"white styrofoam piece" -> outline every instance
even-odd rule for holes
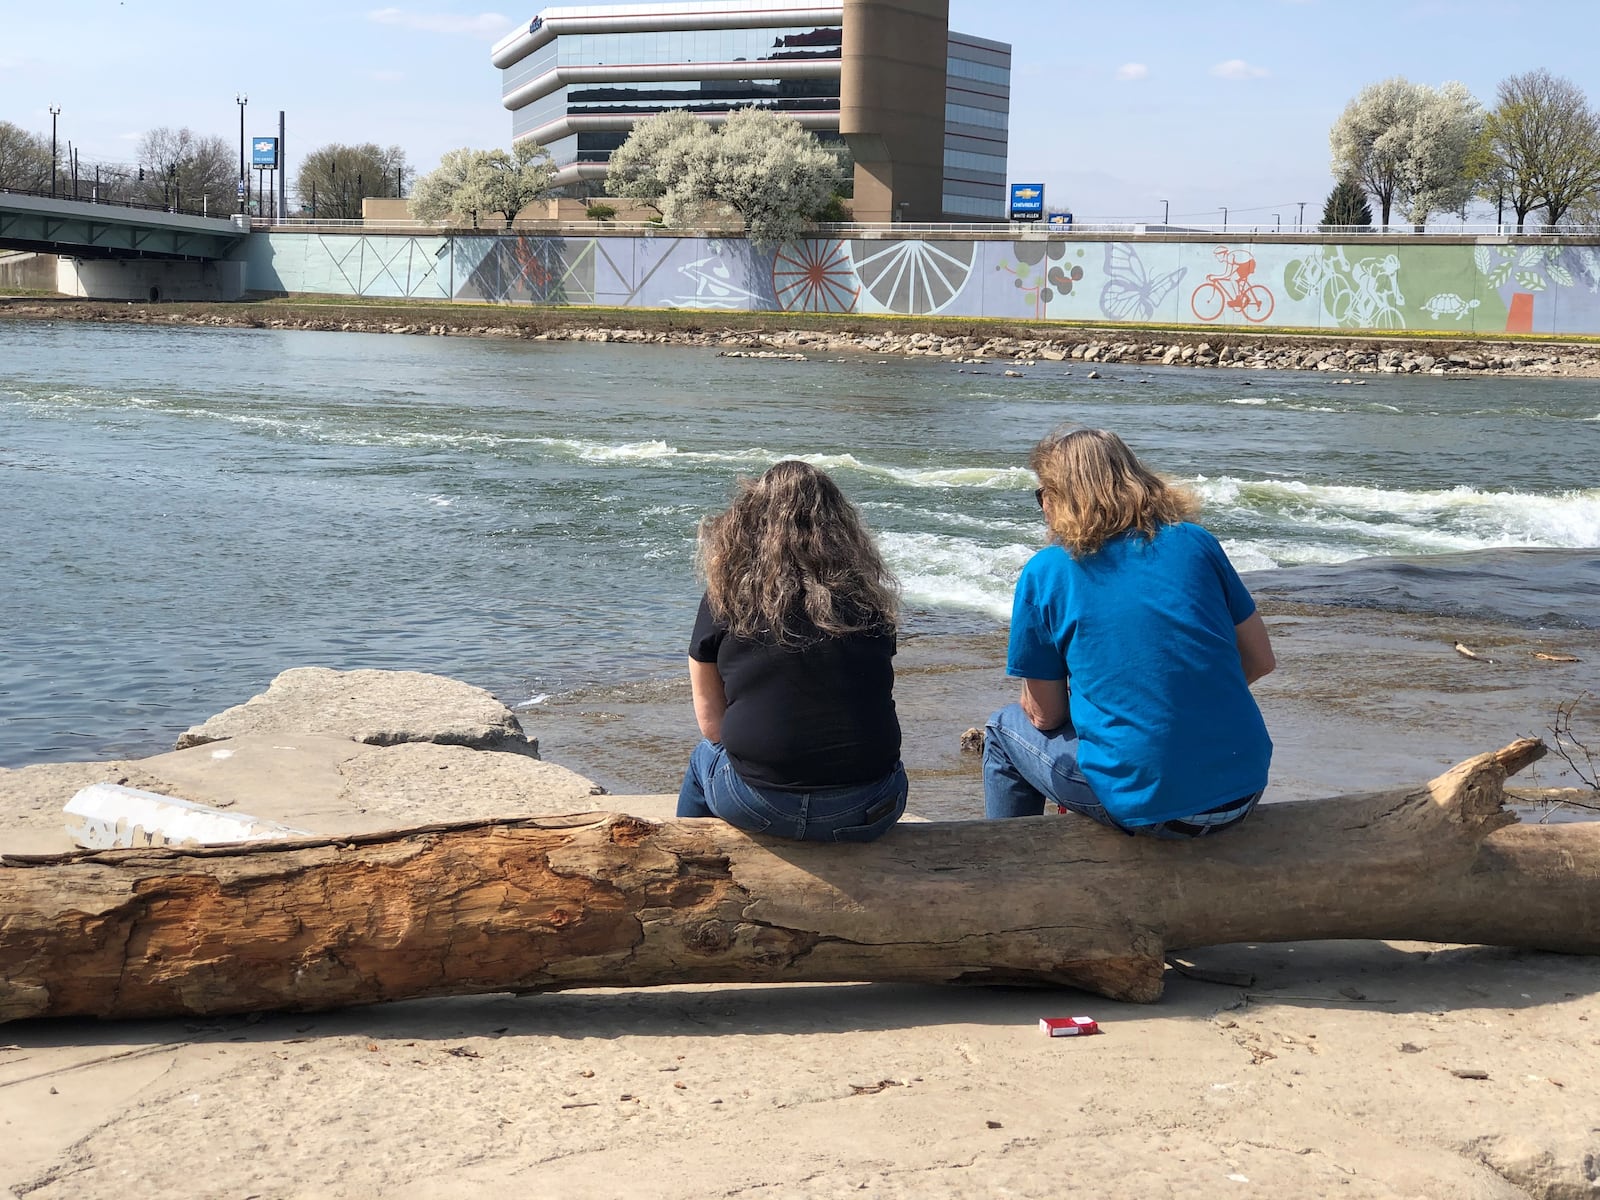
[[[108,783],[97,783],[79,790],[64,807],[67,832],[78,846],[89,849],[125,848],[168,845],[210,845],[309,836],[308,832],[241,813],[234,813],[164,795]]]

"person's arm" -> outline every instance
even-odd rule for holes
[[[1258,611],[1252,614],[1242,622],[1235,626],[1236,640],[1242,666],[1247,683],[1252,684],[1275,669],[1276,663],[1267,628]]]
[[[704,737],[715,743],[720,743],[722,721],[727,706],[726,695],[716,662],[702,662],[690,657],[689,670],[694,709],[698,725]]]
[[[1064,724],[1068,717],[1068,688],[1065,680],[1040,680],[1025,678],[1022,682],[1020,705],[1034,726],[1042,731],[1054,730]]]

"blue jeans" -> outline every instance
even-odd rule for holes
[[[871,783],[797,791],[755,787],[739,777],[722,746],[703,739],[691,754],[675,813],[679,817],[717,817],[742,830],[797,840],[831,842],[868,842],[884,834],[905,812],[909,784],[902,763],[886,776]]]
[[[1070,720],[1052,731],[1037,730],[1018,703],[994,713],[986,727],[983,762],[986,817],[991,819],[1042,815],[1046,801],[1126,833],[1171,840],[1181,840],[1219,832],[1245,819],[1260,800],[1260,792],[1194,815],[1149,826],[1121,826],[1097,799],[1078,766],[1078,737]]]

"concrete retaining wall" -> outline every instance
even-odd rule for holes
[[[0,252],[0,288],[11,290],[54,291],[57,286],[57,256],[30,252],[12,253]]]
[[[1303,328],[1600,334],[1600,245],[1512,241],[1508,238],[1362,240],[1333,245],[1316,238],[1226,241],[1165,236],[1114,241],[1032,235],[1013,240],[886,238],[817,238],[765,249],[732,237],[263,233],[251,235],[242,251],[245,288],[256,294],[300,293],[705,310],[885,313],[1252,328]]]
[[[191,262],[150,259],[128,260],[84,260],[61,257],[54,287],[63,294],[87,298],[149,302],[168,300],[201,301],[226,301],[239,299],[244,295],[245,263],[229,261]]]

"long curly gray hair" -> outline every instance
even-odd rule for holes
[[[741,478],[731,507],[700,522],[696,565],[705,579],[711,611],[738,638],[771,637],[779,644],[792,645],[804,638],[795,623],[803,619],[827,636],[894,629],[897,621],[897,581],[885,565],[854,507],[827,474],[797,459],[779,462],[757,479]]]

